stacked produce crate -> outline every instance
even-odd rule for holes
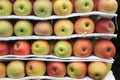
[[[0,0],[0,61],[1,59],[0,66],[0,79],[16,79],[25,80],[34,79],[39,80],[43,79],[54,80],[93,80],[115,80],[114,76],[111,71],[112,65],[114,61],[113,57],[114,57],[116,53],[116,49],[114,44],[112,43],[111,39],[117,37],[117,34],[114,34],[116,27],[116,22],[113,21],[113,18],[116,18],[117,16],[116,12],[118,7],[118,4],[116,0]]]

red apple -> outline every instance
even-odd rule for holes
[[[49,62],[47,66],[47,72],[49,76],[56,77],[64,77],[66,74],[66,68],[65,63],[59,62]]]
[[[70,77],[75,78],[79,78],[80,79],[85,77],[87,72],[87,67],[86,63],[82,62],[70,62],[67,66],[67,72]]]
[[[14,55],[25,56],[25,55],[29,55],[30,53],[30,44],[26,41],[18,41],[13,45],[13,49],[12,50]]]
[[[118,4],[116,0],[100,0],[99,3],[98,7],[98,11],[112,14],[116,13],[116,12],[118,8]]]
[[[106,59],[110,59],[114,57],[116,53],[116,49],[113,43],[109,40],[100,40],[97,42],[96,43],[94,47],[94,55],[98,57]]]
[[[34,27],[34,32],[36,35],[43,36],[48,36],[52,35],[53,31],[51,23],[47,21],[41,21],[37,23]]]
[[[82,58],[90,56],[92,53],[93,48],[92,43],[93,42],[88,39],[79,39],[74,43],[73,48],[73,54],[77,57],[82,57]]]
[[[94,4],[93,12],[94,11],[98,11],[98,7],[99,3],[100,0],[93,0]]]
[[[110,19],[102,18],[98,20],[95,25],[95,32],[98,33],[109,33],[113,34],[115,31],[115,27],[114,22]]]
[[[78,19],[77,19],[74,25],[75,31],[75,33],[80,34],[85,33],[89,34],[94,32],[95,23],[94,22],[91,18],[87,17],[82,17]]]
[[[10,48],[7,42],[0,42],[0,56],[1,56],[9,54],[10,50]]]

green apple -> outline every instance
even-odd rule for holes
[[[102,62],[91,62],[90,64],[89,62],[88,69],[88,74],[92,79],[97,80],[103,80],[106,76],[108,73],[108,65],[107,67],[106,63]]]
[[[7,16],[11,14],[12,12],[12,2],[11,4],[10,0],[0,0],[0,16]]]
[[[51,1],[47,0],[36,0],[33,5],[33,10],[35,15],[39,17],[47,17],[51,15],[52,13],[52,5]]]
[[[71,21],[67,19],[61,19],[63,20],[59,20],[55,23],[54,28],[55,35],[60,36],[67,36],[72,35],[72,34],[74,30],[72,21]]]
[[[46,66],[45,62],[41,61],[37,61],[33,60],[32,61],[28,61],[26,65],[26,72],[28,76],[44,76],[44,75],[46,72]]]
[[[87,72],[87,64],[83,62],[70,62],[67,66],[67,72],[70,77],[75,78],[79,78],[80,79],[85,77]]]
[[[13,26],[9,21],[5,20],[0,20],[0,27],[1,25],[0,30],[0,37],[8,37],[12,36],[13,32]]]
[[[91,12],[92,11],[94,7],[94,3],[93,0],[76,0],[74,5],[75,9],[76,12],[80,13]]]
[[[6,65],[2,62],[0,62],[0,78],[5,78],[6,76]]]
[[[13,5],[13,10],[16,15],[23,16],[27,16],[31,14],[32,12],[32,4],[30,0],[16,0]]]
[[[72,53],[72,48],[71,44],[67,41],[61,40],[63,41],[59,41],[55,44],[54,49],[54,55],[60,57],[64,57],[62,58],[66,57],[70,57]]]
[[[31,48],[33,56],[34,55],[48,55],[50,52],[50,46],[48,42],[43,40],[38,40],[33,42]]]
[[[8,63],[7,68],[7,74],[8,78],[23,78],[25,75],[25,63],[22,61],[12,61]]]
[[[31,36],[33,33],[33,25],[31,24],[32,23],[27,20],[20,20],[16,22],[14,26],[14,31],[16,36]]]
[[[72,5],[71,1],[67,0],[58,0],[56,1],[55,1],[53,5],[54,11],[55,14],[58,15],[63,16],[71,14],[73,9],[73,5]]]
[[[36,35],[43,36],[48,36],[52,35],[53,31],[51,23],[47,21],[40,21],[37,23],[36,24],[34,27],[34,32]]]

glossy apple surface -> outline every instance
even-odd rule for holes
[[[15,0],[15,2],[13,4],[13,11],[15,15],[22,16],[27,16],[31,14],[32,12],[32,4],[30,0]]]
[[[16,36],[31,36],[33,33],[33,26],[31,22],[27,20],[20,20],[16,22],[14,26],[14,32]]]
[[[33,42],[31,48],[33,56],[34,55],[44,56],[49,54],[50,50],[50,45],[47,41],[43,40],[38,40]]]
[[[103,18],[99,19],[97,22],[96,20],[95,27],[95,32],[98,33],[106,33],[113,34],[115,31],[115,25],[113,21],[110,19]]]
[[[91,55],[93,50],[92,42],[88,39],[79,39],[76,41],[75,42],[73,46],[73,54],[77,57],[81,57],[82,58],[87,57]]]
[[[55,1],[53,5],[54,13],[57,15],[63,16],[71,14],[73,9],[73,5],[72,5],[71,1],[67,0],[59,0]]]
[[[58,41],[54,46],[54,55],[60,57],[65,58],[66,57],[70,57],[72,54],[72,48],[71,44],[67,41],[61,40],[62,41]]]
[[[49,76],[56,77],[64,77],[66,74],[66,67],[64,63],[60,62],[49,62],[47,66],[47,72]]]
[[[67,71],[68,75],[72,78],[76,78],[81,79],[85,77],[87,72],[87,67],[86,63],[82,62],[70,62],[67,66]]]
[[[100,40],[97,42],[96,43],[94,47],[94,55],[99,57],[102,58],[106,59],[110,59],[114,57],[116,53],[116,49],[113,43],[109,40]]]
[[[94,32],[95,24],[93,20],[91,18],[87,17],[81,17],[76,20],[74,26],[76,35],[77,34],[83,34],[84,33],[89,34]]]
[[[46,71],[46,66],[45,62],[41,61],[33,60],[29,61],[28,61],[26,65],[26,72],[28,76],[44,76],[44,75]]]
[[[21,41],[23,40],[19,41],[18,41],[13,44],[13,48],[12,49],[13,54],[16,55],[23,56],[31,54],[30,53],[30,49],[31,51],[29,42],[25,41]]]
[[[55,23],[54,28],[55,35],[60,36],[67,36],[72,35],[72,34],[74,31],[73,25],[72,21],[71,21],[67,19],[61,19],[63,20],[59,20]]]

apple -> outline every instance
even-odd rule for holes
[[[18,41],[17,41],[13,44],[12,53],[15,55],[23,56],[31,54],[30,53],[30,49],[31,51],[29,42],[22,40]]]
[[[73,6],[71,2],[72,1],[66,0],[59,0],[55,1],[53,5],[54,13],[57,15],[63,16],[71,14],[73,10]]]
[[[92,79],[97,80],[103,80],[106,76],[108,73],[108,68],[106,64],[107,63],[101,62],[92,62],[88,64],[88,74]]]
[[[38,40],[33,42],[31,47],[32,53],[33,55],[37,55],[41,56],[48,55],[50,52],[50,45],[47,41],[43,40]]]
[[[8,78],[23,78],[25,75],[25,63],[23,61],[15,60],[16,61],[12,61],[8,63],[7,68],[7,74]]]
[[[51,36],[53,32],[52,26],[50,22],[46,21],[40,21],[36,23],[34,27],[34,31],[35,35],[44,36]]]
[[[33,10],[35,15],[39,17],[46,17],[51,16],[52,12],[52,4],[50,0],[36,0],[33,5]]]
[[[106,64],[108,68],[108,73],[111,71],[112,67],[112,63],[107,63],[106,61]]]
[[[93,0],[94,4],[93,12],[94,11],[98,11],[98,7],[99,3],[100,0]]]
[[[32,4],[30,0],[15,0],[14,4],[13,5],[13,10],[14,14],[21,16],[27,16],[31,14],[32,12]]]
[[[12,3],[8,0],[0,0],[0,16],[7,16],[11,14],[12,12]]]
[[[90,56],[92,54],[93,48],[92,41],[88,39],[80,39],[76,40],[73,46],[73,52],[74,56],[83,58],[86,57]]]
[[[91,18],[87,17],[82,17],[78,18],[75,22],[74,27],[76,35],[77,34],[83,34],[84,33],[89,34],[94,32],[95,24],[93,20]]]
[[[59,62],[49,62],[47,65],[47,73],[49,76],[56,77],[64,77],[66,74],[66,67],[65,63]]]
[[[78,13],[82,13],[91,12],[92,11],[94,7],[94,3],[93,0],[75,0],[74,4],[75,8],[75,11]]]
[[[20,20],[16,22],[14,26],[14,31],[16,36],[31,36],[33,33],[33,26],[30,21],[26,20]]]
[[[113,34],[115,31],[115,25],[113,21],[110,19],[102,18],[98,20],[97,20],[95,24],[95,32],[98,33],[106,33]]]
[[[0,37],[9,37],[13,35],[13,26],[9,21],[5,20],[0,20],[0,26],[1,24],[0,31]]]
[[[7,55],[10,53],[10,48],[7,42],[5,42],[1,41],[0,44],[0,56]]]
[[[116,13],[117,9],[118,9],[118,5],[117,0],[100,0],[99,3],[98,7],[98,11],[112,14]]]
[[[33,60],[29,61],[28,61],[26,65],[26,74],[29,76],[44,76],[44,75],[46,71],[46,66],[45,62],[41,61]]]
[[[79,78],[80,79],[85,77],[87,72],[87,64],[83,62],[70,62],[67,66],[67,74],[72,78]]]
[[[72,34],[74,30],[72,21],[71,21],[67,19],[61,19],[63,20],[59,20],[55,23],[54,27],[54,31],[55,35],[60,36],[67,36],[72,35]]]
[[[6,76],[6,67],[5,63],[1,62],[0,63],[0,78],[5,78]]]
[[[70,57],[72,54],[72,46],[71,45],[68,41],[63,40],[56,42],[56,44],[54,46],[54,55],[60,57],[65,58],[66,57]]]
[[[116,53],[116,49],[113,43],[109,40],[101,40],[97,41],[94,47],[94,55],[98,57],[106,59],[110,59],[114,57]]]

